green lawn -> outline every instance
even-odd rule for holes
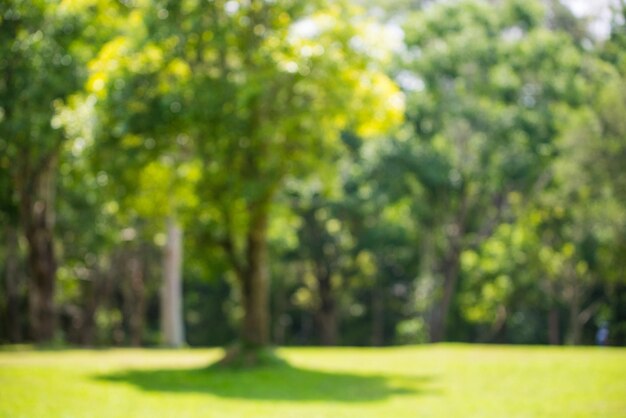
[[[567,348],[436,345],[429,346],[375,349],[353,348],[291,348],[278,351],[291,365],[268,369],[231,371],[207,369],[207,365],[218,358],[222,351],[213,349],[196,349],[179,351],[130,349],[46,351],[0,351],[0,418],[38,417],[47,418],[110,417],[133,418],[175,417],[232,418],[242,417],[303,418],[489,417],[505,418],[516,417],[626,417],[626,349],[606,348]]]

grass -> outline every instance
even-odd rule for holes
[[[626,417],[626,349],[610,348],[567,348],[454,345],[427,346],[376,349],[356,348],[291,348],[279,350],[279,354],[288,361],[288,365],[252,370],[228,370],[207,367],[223,354],[217,349],[159,350],[131,349],[35,351],[23,350],[0,350],[0,418],[44,417],[57,418],[226,417],[331,418],[408,417]]]

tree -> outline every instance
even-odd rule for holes
[[[408,117],[414,132],[414,140],[398,142],[396,155],[391,157],[398,167],[405,167],[403,176],[414,199],[421,226],[423,284],[431,288],[433,304],[428,315],[431,341],[440,341],[445,338],[450,309],[455,300],[461,272],[461,255],[487,238],[507,216],[508,196],[515,191],[528,198],[547,181],[546,170],[557,151],[556,141],[559,125],[554,109],[579,106],[583,100],[584,80],[579,74],[583,62],[580,49],[568,34],[544,27],[544,10],[539,2],[522,2],[513,0],[494,5],[478,1],[432,5],[408,20],[406,26],[408,50],[406,63],[398,73],[399,82],[411,93],[408,99]]]
[[[55,194],[55,180],[59,155],[65,136],[53,119],[56,110],[67,97],[79,87],[82,76],[81,57],[76,50],[76,41],[80,28],[80,19],[68,11],[43,1],[28,2],[9,1],[2,4],[0,11],[2,28],[0,38],[3,58],[0,62],[1,79],[0,84],[0,152],[3,170],[7,170],[11,182],[9,188],[18,208],[20,225],[28,243],[30,323],[33,338],[39,342],[48,342],[54,338],[56,329],[56,313],[54,301],[57,264],[54,242]]]
[[[88,90],[97,96],[100,119],[101,134],[100,141],[109,141],[148,159],[168,149],[176,139],[186,138],[204,170],[197,189],[204,203],[198,227],[211,229],[229,261],[240,287],[244,313],[241,329],[241,339],[244,349],[266,347],[269,343],[268,312],[267,230],[272,204],[285,179],[312,170],[330,150],[340,145],[338,135],[344,129],[353,129],[365,135],[375,134],[396,122],[401,118],[402,97],[376,64],[375,53],[385,50],[379,44],[372,48],[372,24],[357,18],[340,4],[307,3],[296,0],[278,3],[255,1],[244,3],[214,1],[207,5],[190,1],[184,8],[176,3],[158,2],[136,10],[137,27],[109,43],[92,64]]]
[[[619,198],[623,185],[623,170],[615,164],[624,154],[624,131],[621,119],[616,116],[624,112],[623,82],[617,67],[598,60],[595,52],[586,54],[580,73],[581,94],[586,99],[574,110],[563,104],[554,104],[553,111],[558,130],[554,139],[555,153],[545,171],[543,185],[536,189],[532,199],[523,199],[522,195],[513,195],[510,202],[516,212],[510,223],[501,225],[493,236],[486,240],[477,253],[468,250],[463,255],[467,286],[461,297],[462,310],[470,321],[488,324],[493,330],[506,331],[518,341],[545,340],[552,344],[566,343],[575,344],[593,340],[593,318],[597,326],[619,316],[610,312],[609,303],[620,298],[614,296],[623,275],[621,262],[609,255],[621,252],[624,221]],[[547,315],[547,335],[531,330],[531,316]],[[612,50],[610,40],[598,52]],[[540,311],[535,307],[542,301]]]
[[[184,335],[182,287],[183,253],[183,231],[179,221],[189,214],[198,204],[194,188],[200,176],[200,168],[196,161],[185,162],[168,156],[150,163],[140,172],[138,186],[133,197],[127,198],[127,206],[150,223],[155,223],[154,230],[162,230],[165,223],[165,241],[163,245],[163,277],[161,289],[161,326],[163,343],[174,348],[184,345]]]

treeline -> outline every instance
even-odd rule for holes
[[[380,345],[454,341],[538,344],[594,344],[598,328],[609,328],[609,344],[624,345],[626,331],[626,6],[616,3],[607,36],[590,31],[589,23],[556,0],[378,2],[229,0],[61,0],[7,0],[0,7],[0,290],[0,342],[64,342],[81,345],[155,345],[160,344],[223,345],[239,339],[246,348],[279,345]],[[182,302],[177,295],[182,275]]]

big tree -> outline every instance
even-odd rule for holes
[[[49,341],[54,337],[56,317],[54,299],[57,264],[54,241],[55,203],[55,180],[60,152],[66,137],[53,117],[60,104],[79,88],[83,72],[82,59],[85,55],[77,40],[84,22],[82,18],[57,2],[35,1],[27,2],[10,0],[2,3],[0,12],[0,168],[9,180],[6,197],[14,204],[28,247],[30,324],[33,338],[39,342]]]
[[[267,240],[269,216],[277,192],[289,177],[302,175],[316,168],[328,153],[340,146],[339,133],[350,128],[368,137],[396,123],[401,117],[403,101],[394,84],[381,72],[380,63],[385,54],[384,37],[372,37],[377,27],[342,5],[300,1],[270,2],[256,0],[240,2],[214,0],[207,4],[199,1],[177,2],[158,1],[137,9],[131,16],[133,28],[108,44],[91,66],[92,72],[86,88],[96,96],[99,119],[97,145],[109,144],[107,150],[149,160],[182,142],[203,167],[196,194],[204,201],[192,228],[203,230],[221,246],[239,286],[243,311],[241,342],[245,349],[266,347],[269,343]]]

